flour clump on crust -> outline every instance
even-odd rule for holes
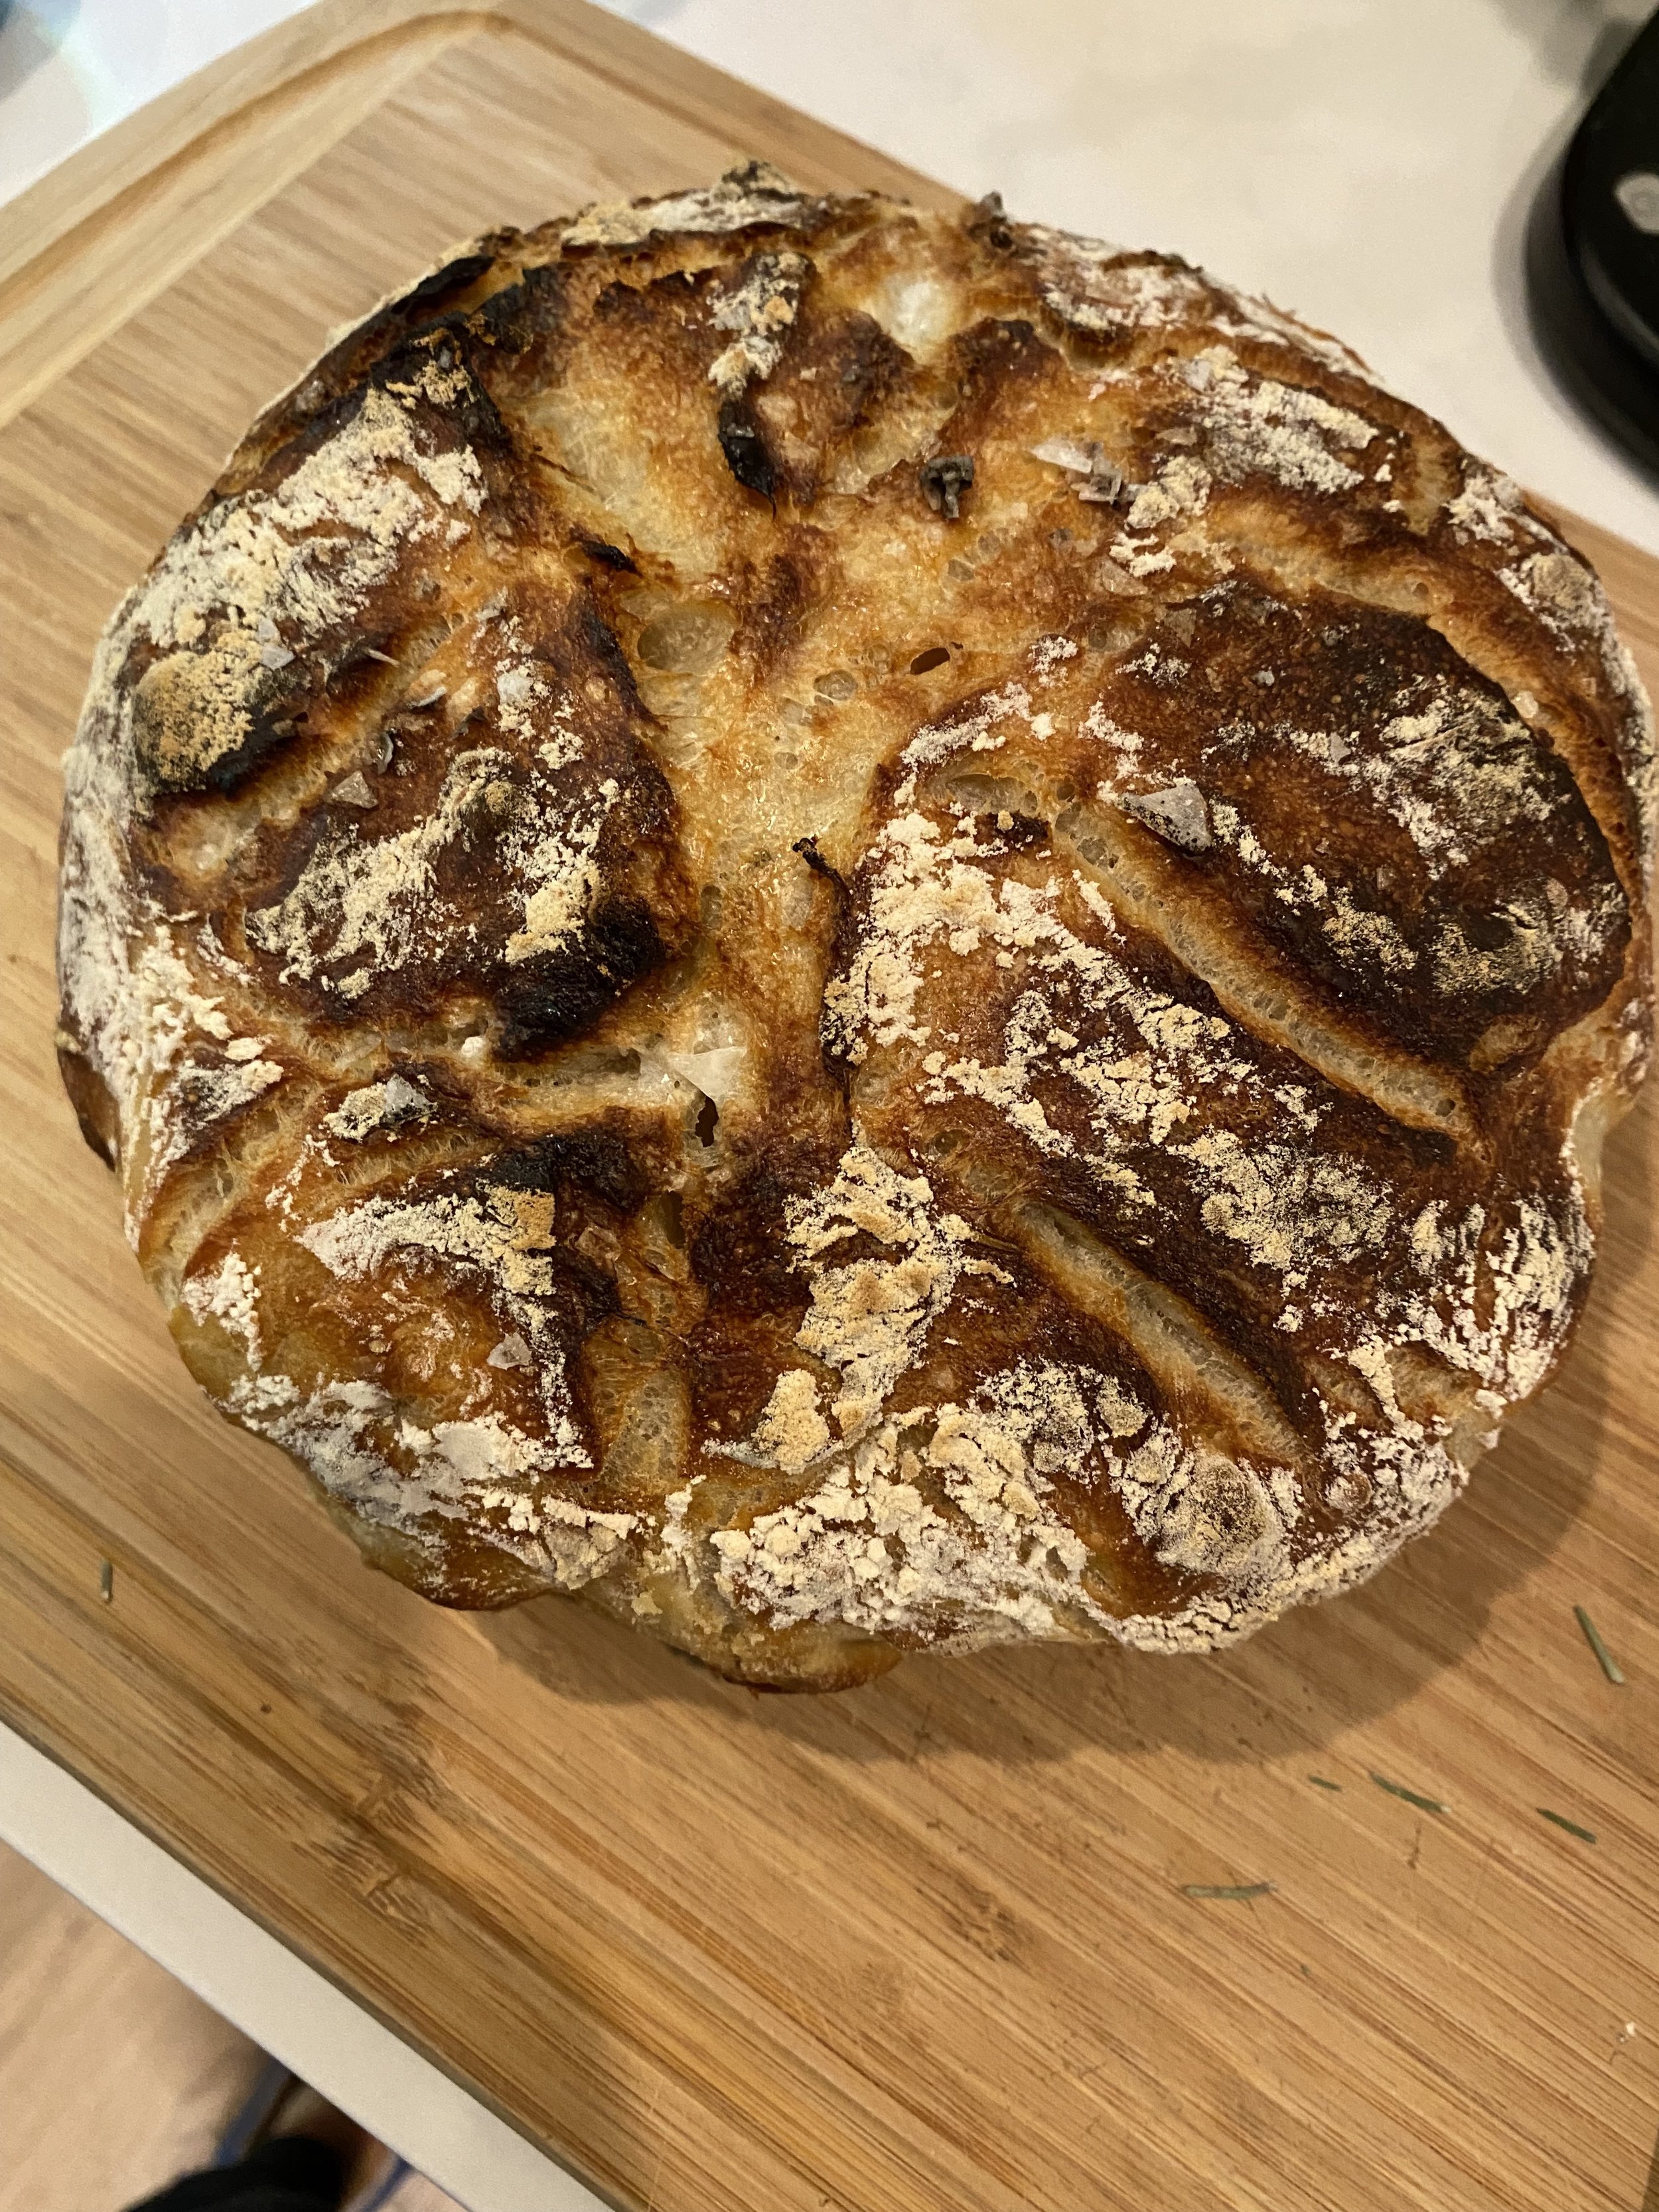
[[[67,774],[61,900],[62,1067],[88,1137],[119,1170],[130,1234],[191,1372],[227,1413],[295,1455],[372,1562],[440,1602],[483,1607],[568,1590],[749,1681],[823,1688],[867,1680],[907,1650],[1038,1637],[1203,1650],[1366,1576],[1453,1499],[1507,1411],[1547,1380],[1582,1306],[1594,1255],[1601,1139],[1644,1073],[1651,1030],[1646,889],[1656,799],[1650,713],[1592,573],[1515,489],[1323,335],[1179,262],[1012,222],[994,200],[958,216],[806,192],[756,162],[712,185],[487,238],[368,317],[263,416],[106,631]]]

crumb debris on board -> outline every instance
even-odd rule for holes
[[[1369,1778],[1376,1786],[1424,1811],[1443,1815],[1449,1812],[1448,1805],[1389,1779],[1374,1771],[1370,1771]]]
[[[1262,1881],[1255,1883],[1234,1885],[1185,1884],[1181,1887],[1183,1895],[1200,1899],[1242,1901],[1274,1893],[1276,1886],[1272,1882]]]
[[[1566,1817],[1548,1808],[1540,1807],[1535,1808],[1540,1816],[1588,1844],[1595,1844],[1598,1839],[1595,1832]]]
[[[1312,1785],[1328,1791],[1340,1792],[1343,1787],[1340,1784],[1319,1775],[1310,1774],[1306,1778]]]
[[[98,1591],[100,1601],[105,1603],[112,1603],[113,1592],[113,1565],[112,1561],[106,1559],[100,1563]]]
[[[1574,1605],[1574,1613],[1580,1627],[1608,1681],[1615,1686],[1625,1686],[1627,1679],[1613,1656],[1587,1610],[1581,1605]]]

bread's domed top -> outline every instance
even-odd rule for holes
[[[858,1680],[913,1645],[1071,1634],[1202,1648],[1365,1573],[1445,1504],[1504,1411],[1548,1376],[1589,1275],[1600,1133],[1639,1080],[1649,1044],[1644,854],[1654,817],[1651,720],[1593,574],[1516,490],[1323,337],[1179,263],[1012,222],[993,202],[957,220],[870,197],[817,199],[756,164],[710,188],[486,239],[351,331],[262,420],[111,623],[67,772],[61,948],[64,1074],[89,1133],[120,1166],[133,1238],[193,1371],[226,1410],[305,1462],[371,1558],[432,1595],[465,1605],[574,1587],[734,1673],[787,1682]]]

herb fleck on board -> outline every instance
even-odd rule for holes
[[[1586,1843],[1593,1844],[1597,1843],[1597,1834],[1576,1822],[1548,1808],[1540,1807],[1535,1809],[1541,1817]]]
[[[1275,1884],[1263,1881],[1250,1884],[1233,1885],[1182,1884],[1182,1893],[1194,1899],[1215,1900],[1248,1900],[1275,1893]]]
[[[1626,1679],[1618,1662],[1614,1660],[1587,1610],[1581,1605],[1575,1605],[1574,1613],[1582,1631],[1608,1681],[1615,1686],[1625,1686]]]
[[[1443,1815],[1449,1810],[1446,1804],[1389,1779],[1371,1770],[1369,1778],[1377,1787],[1424,1811]]]

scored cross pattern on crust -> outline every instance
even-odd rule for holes
[[[108,628],[67,771],[61,937],[63,1068],[88,1135],[120,1170],[131,1237],[192,1372],[226,1412],[296,1456],[371,1560],[435,1599],[476,1607],[567,1589],[747,1680],[827,1687],[878,1674],[906,1649],[1033,1636],[1201,1650],[1367,1574],[1454,1498],[1504,1413],[1547,1380],[1581,1304],[1592,1259],[1601,1138],[1644,1073],[1650,1031],[1644,872],[1655,802],[1651,718],[1592,574],[1516,491],[1328,338],[1177,262],[1010,222],[995,202],[955,219],[872,197],[814,198],[754,163],[709,188],[489,237],[368,318],[264,415]]]

